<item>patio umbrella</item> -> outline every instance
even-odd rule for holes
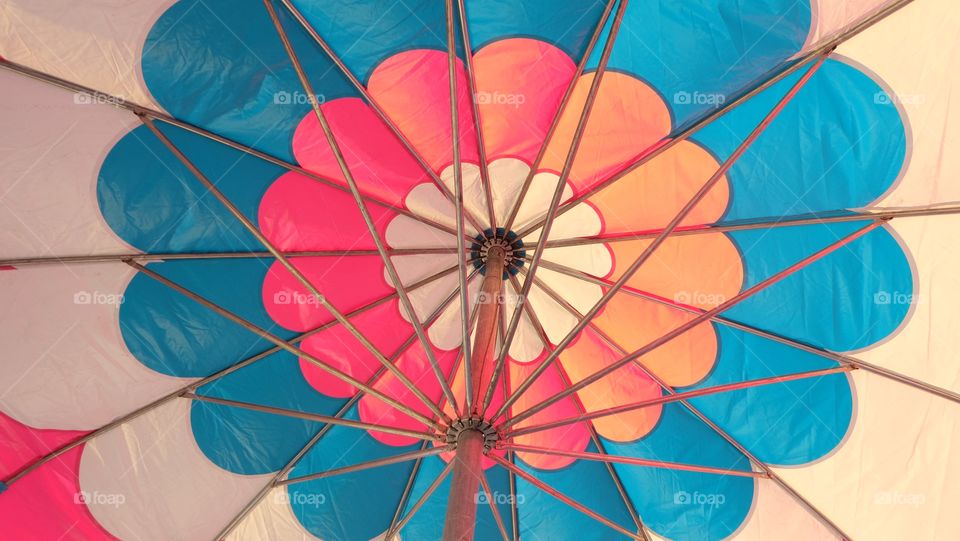
[[[92,2],[5,0],[0,5],[0,496],[0,537],[13,540],[724,539],[953,539],[959,536],[960,349],[956,232],[960,226],[957,85],[960,5],[946,0],[597,0],[100,0]]]

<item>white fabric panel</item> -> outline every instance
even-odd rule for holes
[[[0,408],[13,418],[31,427],[79,430],[94,429],[150,401],[186,384],[189,380],[169,377],[150,370],[131,355],[122,339],[119,318],[122,294],[136,271],[120,263],[109,264],[55,265],[0,271],[0,305],[8,308],[0,312],[0,352]]]
[[[318,539],[305,529],[293,514],[289,501],[290,497],[286,487],[271,491],[230,534],[225,541],[260,541],[273,539],[287,541],[313,541]]]
[[[179,399],[96,439],[84,447],[80,468],[80,487],[86,493],[92,495],[87,504],[97,521],[111,533],[122,539],[145,541],[193,540],[212,539],[268,481],[273,475],[241,476],[221,469],[208,460],[197,446],[190,424],[190,400]]]
[[[780,541],[835,541],[838,537],[773,481],[762,479],[755,484],[756,492],[751,513],[741,527],[731,538],[740,541],[767,541],[773,539]]]
[[[885,342],[868,350],[855,354],[858,358],[956,392],[960,392],[960,363],[956,354],[960,349],[960,334],[957,330],[960,319],[960,271],[960,253],[957,249],[957,233],[960,229],[960,216],[956,215],[902,218],[891,221],[890,226],[903,241],[915,262],[914,273],[915,284],[913,292],[881,292],[876,302],[909,303],[911,312],[902,328]]]
[[[0,71],[0,106],[2,122],[0,133],[0,253],[5,258],[136,252],[117,237],[107,225],[100,213],[96,197],[96,184],[102,161],[113,144],[139,123],[134,115],[107,105],[75,103],[75,95],[62,89],[7,71]]]
[[[142,80],[140,65],[144,44],[150,29],[161,14],[173,4],[175,0],[99,0],[95,2],[78,2],[74,0],[6,0],[0,4],[0,56],[35,69],[141,105],[157,108]]]
[[[810,466],[797,468],[776,468],[777,473],[853,538],[873,541],[915,539],[956,539],[960,531],[960,489],[960,462],[953,444],[960,440],[960,407],[956,404],[881,377],[858,370],[852,373],[857,396],[857,416],[847,439],[833,454]]]
[[[806,50],[816,46],[874,13],[894,0],[811,0],[814,21],[807,41]]]
[[[874,73],[887,84],[892,98],[906,115],[912,136],[908,169],[898,185],[875,206],[883,207],[912,206],[960,201],[960,152],[960,113],[956,106],[960,98],[960,65],[956,37],[960,32],[960,3],[953,0],[926,0],[912,3],[838,48],[838,53],[855,61]]]

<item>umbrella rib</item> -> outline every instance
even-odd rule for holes
[[[279,158],[179,119],[152,109],[97,90],[0,58],[0,68],[73,92],[95,98],[97,103],[106,103],[131,112],[140,117],[145,117],[172,125],[278,166],[286,170],[300,174],[310,179],[338,190],[346,192],[348,188],[336,180],[322,176]],[[455,234],[453,229],[403,207],[394,205],[371,194],[364,194],[364,198],[372,203],[446,233]]]
[[[421,457],[416,460],[412,468],[403,492],[390,524],[386,532],[388,533],[384,536],[385,541],[391,541],[396,530],[396,526],[409,499],[410,494],[421,466],[423,458]],[[420,450],[425,450],[428,444],[426,441],[421,444]]]
[[[545,483],[522,469],[494,454],[490,454],[488,457],[502,466],[536,487],[555,498],[563,503],[626,536],[639,541],[644,541],[644,538],[597,513],[580,503],[568,497],[556,489]]]
[[[415,431],[391,426],[339,418],[334,416],[316,414],[285,408],[280,408],[258,404],[219,398],[192,393],[188,393],[181,396],[195,401],[204,402],[225,406],[317,422],[322,423],[384,433],[410,437],[428,441],[441,441],[437,433]]]
[[[10,266],[17,267],[56,264],[121,262],[128,260],[143,262],[148,261],[185,260],[232,259],[247,259],[274,258],[273,254],[267,251],[230,251],[226,252],[186,252],[107,254],[16,258],[0,259],[0,267]],[[303,257],[340,257],[373,256],[378,255],[378,250],[349,249],[347,250],[285,251],[283,255],[288,258]],[[456,248],[435,247],[431,248],[392,249],[387,251],[391,256],[408,255],[456,254]]]
[[[76,447],[160,407],[185,393],[190,392],[209,383],[213,382],[282,350],[280,346],[275,346],[227,367],[215,373],[177,389],[114,420],[86,434],[63,445],[25,466],[3,482],[10,485],[31,472]],[[397,294],[393,293],[359,307],[348,314],[348,317],[354,317],[392,300]],[[290,339],[290,344],[296,344],[315,334],[340,324],[337,320],[333,320]],[[419,288],[435,281],[455,271],[457,267],[451,267],[415,283],[410,289]]]
[[[497,231],[497,221],[487,159],[487,155],[479,106],[477,99],[478,94],[472,47],[468,25],[465,4],[465,0],[457,0],[460,26],[464,52],[464,67],[470,91],[470,102],[477,143],[480,177],[485,197],[489,224],[491,229]]]
[[[518,329],[523,305],[528,296],[546,244],[560,202],[583,138],[586,132],[586,127],[598,94],[600,86],[622,22],[628,0],[620,0],[612,25],[600,58],[597,70],[592,81],[561,171],[548,207],[546,220],[543,226],[529,265],[529,272],[524,281],[520,294],[520,300],[515,307],[508,324],[504,345],[497,360],[494,370],[492,390],[503,368],[506,355]],[[488,389],[484,401],[483,413],[485,414],[493,393]],[[506,401],[500,412],[510,406]]]
[[[587,64],[609,18],[613,8],[618,0],[609,0],[595,28],[563,96],[533,163],[510,210],[504,228],[509,231],[513,227],[519,211],[535,176],[545,156],[550,143],[573,94],[579,80],[585,69]]]
[[[710,428],[738,450],[754,464],[761,469],[764,474],[789,494],[796,501],[823,524],[844,539],[850,539],[843,531],[821,511],[814,506],[783,480],[765,463],[759,460],[741,444],[696,408],[687,399],[680,399],[680,403]],[[843,366],[837,368],[765,379],[724,386],[698,390],[705,395],[732,390],[736,387],[744,388],[826,375],[854,370],[856,366]],[[642,370],[646,374],[671,396],[676,396],[684,393],[678,393],[637,359],[635,362]],[[558,295],[544,284],[539,284],[556,301],[576,315],[576,310]],[[601,329],[592,324],[592,328],[609,344],[623,354],[625,350],[608,337]]]
[[[515,475],[512,471],[508,471],[508,481],[511,500],[510,499],[511,513],[511,524],[512,541],[519,541],[519,520],[517,504],[516,482]],[[500,347],[502,347],[502,343],[505,336],[506,320],[506,315],[504,310],[500,310],[499,315],[498,334],[499,332]],[[501,379],[501,386],[504,397],[508,394],[509,384],[509,371],[507,371]],[[515,464],[514,452],[510,450],[506,450],[506,456],[508,461]]]
[[[260,327],[213,302],[153,271],[133,261],[127,264],[151,278],[199,303],[262,338],[273,343],[286,351],[307,361],[334,377],[352,386],[365,391],[398,410],[418,420],[429,427],[440,430],[441,426],[433,420],[396,400],[354,378],[348,374],[323,362],[316,357],[265,330]]]
[[[856,212],[838,210],[774,218],[767,217],[760,220],[739,220],[734,223],[720,223],[711,225],[681,226],[670,232],[670,236],[691,236],[739,231],[808,225],[816,225],[878,219],[891,220],[895,218],[923,217],[960,214],[960,207],[951,203],[946,206],[939,205],[886,209],[882,208],[866,209]],[[608,235],[554,240],[547,243],[547,248],[576,246],[615,242],[642,240],[657,237],[664,229],[616,233]]]
[[[451,451],[454,449],[454,445],[444,445],[391,456],[342,467],[332,469],[321,472],[283,480],[277,482],[275,486],[283,486],[310,481],[322,479],[344,474],[351,473],[409,461],[425,457],[432,456]]]
[[[455,203],[454,196],[449,189],[402,131],[370,93],[359,79],[319,33],[313,27],[302,13],[293,4],[290,0],[279,0],[314,41],[325,53],[361,96],[368,104],[376,115],[385,125],[404,147],[409,154],[429,177],[441,192],[451,203]],[[479,230],[483,229],[476,217],[467,210],[466,219]]]
[[[241,511],[220,533],[214,541],[226,538],[276,485],[316,444],[334,425],[327,423],[316,435],[283,469],[279,471],[263,489]],[[347,401],[334,416],[341,419],[363,395],[357,393]],[[439,305],[428,319],[431,323],[436,321],[445,308],[452,302],[455,297],[455,292]],[[416,335],[411,335],[397,350],[391,357],[394,361],[413,344]],[[386,370],[382,367],[367,381],[368,385],[372,385]],[[429,442],[425,440],[421,446],[421,450],[425,449]],[[412,483],[413,477],[406,488],[404,498]],[[418,458],[414,467],[418,468],[422,459]],[[400,507],[396,513],[400,513]]]
[[[571,451],[510,443],[505,443],[501,448],[522,452],[565,457],[601,462],[608,465],[617,464],[640,466],[679,471],[706,473],[727,476],[754,478],[770,478],[767,474],[763,472],[740,470],[735,470],[727,468],[720,468],[681,463],[614,455],[603,452],[598,453]]]
[[[487,502],[490,508],[497,526],[501,534],[503,541],[510,541],[510,538],[507,533],[505,524],[497,506],[496,499],[490,487],[488,479],[485,472],[481,471],[480,474],[480,483],[482,488],[487,495]]]
[[[413,394],[441,419],[446,419],[446,415],[415,385],[398,369],[392,365],[378,348],[351,322],[346,318],[300,270],[289,261],[249,218],[244,215],[199,169],[149,118],[141,116],[141,120],[168,149],[190,170],[192,174],[264,247],[273,254],[279,263],[297,279],[308,290],[321,306],[343,325],[358,342],[384,366],[388,368]],[[137,264],[138,268],[143,269],[141,265]]]
[[[767,288],[810,265],[842,247],[871,232],[882,225],[883,221],[875,221],[849,234],[787,268],[761,281],[714,308],[677,327],[626,356],[584,378],[565,391],[559,393],[529,408],[505,421],[502,426],[509,427],[543,409],[555,402],[605,377],[620,368],[681,335],[707,320],[711,317],[731,308]]]
[[[873,364],[850,355],[838,353],[793,339],[743,323],[717,315],[709,319],[714,322],[790,346],[797,349],[864,370],[897,382],[910,386],[956,403],[960,403],[960,394],[901,373]],[[705,310],[697,307],[680,304],[665,298],[627,286],[622,289],[625,294],[654,302],[694,315],[702,314]],[[604,287],[610,287],[611,282],[558,263],[544,262],[544,267],[575,278]],[[542,282],[538,281],[537,285],[546,289]]]
[[[396,524],[395,529],[388,531],[385,540],[389,541],[391,537],[403,529],[416,514],[449,475],[452,470],[455,462],[451,460],[411,508],[410,512],[406,515]],[[455,446],[448,446],[450,451]]]
[[[514,438],[589,420],[597,419],[676,402],[681,402],[695,398],[739,390],[844,373],[856,370],[854,366],[842,366],[801,372],[785,375],[753,379],[680,392],[670,389],[673,394],[658,397],[584,413],[580,415],[534,425],[508,430],[503,433],[503,438]]]
[[[627,492],[619,475],[610,463],[606,463],[606,468],[628,512],[635,523],[640,534],[644,537],[645,541],[649,541],[649,535]],[[528,316],[533,324],[542,345],[546,349],[552,348],[544,328],[531,303],[526,303],[525,309]],[[585,421],[584,424],[588,431],[591,439],[601,454],[606,454],[605,448],[592,422]],[[563,383],[565,388],[571,385],[569,377],[560,365],[556,365],[557,372]],[[586,409],[577,395],[573,395],[571,399],[581,414],[586,413]],[[519,283],[515,276],[511,276],[511,282],[515,290],[519,293]],[[538,278],[536,284],[541,284]]]
[[[226,539],[262,501],[275,487],[277,483],[293,469],[319,442],[334,425],[329,423],[323,426],[301,449],[290,461],[271,478],[268,482],[211,541],[221,541]],[[362,396],[358,393],[348,400],[335,415],[336,419],[343,417]]]
[[[468,415],[473,409],[473,399],[471,390],[472,374],[471,360],[472,356],[470,338],[468,307],[468,291],[465,284],[466,276],[464,224],[464,199],[460,149],[459,110],[457,93],[455,27],[452,0],[445,0],[448,72],[453,168],[455,191],[455,214],[459,263],[458,278],[461,284],[460,295],[462,347],[463,357],[463,369],[465,377],[465,411]]]
[[[610,177],[593,185],[561,206],[557,215],[562,215],[571,209],[624,177],[677,144],[687,139],[698,131],[750,99],[787,77],[818,57],[828,53],[846,41],[912,2],[914,0],[899,0],[889,4],[845,31],[839,33],[831,39],[812,49],[798,60],[784,67],[752,88],[748,89],[735,99],[731,100],[721,107],[691,123],[674,137],[662,139],[642,152],[631,163]],[[541,219],[534,222],[518,234],[522,237],[541,226],[545,220]]]
[[[586,313],[582,319],[570,330],[557,346],[505,402],[494,418],[500,417],[508,406],[527,390],[533,382],[579,334],[667,239],[670,234],[696,207],[699,203],[726,174],[736,161],[741,157],[816,73],[828,56],[824,53],[818,59],[774,106],[739,145],[735,150],[676,214],[665,228],[643,251],[630,265],[621,276]],[[535,253],[524,283],[523,298],[527,295],[535,277],[536,266],[539,262]],[[542,253],[548,231],[546,227],[551,223],[548,219],[538,243],[538,251]]]
[[[317,100],[312,86],[286,32],[281,23],[272,0],[264,0],[265,5],[291,62],[299,78],[336,160],[341,172],[348,184],[355,203],[375,244],[377,251],[394,286],[399,293],[400,302],[414,328],[429,363],[445,395],[450,402],[455,404],[455,398],[443,375],[435,354],[424,331],[423,326],[398,273],[385,244],[362,198],[361,192],[330,126]],[[400,381],[413,392],[417,394],[416,385],[400,371],[396,369],[395,374]],[[435,405],[431,409],[446,422],[450,419]],[[464,248],[458,245],[458,256],[461,261],[465,258],[465,253],[459,252]],[[420,399],[430,402],[429,397],[417,395]]]

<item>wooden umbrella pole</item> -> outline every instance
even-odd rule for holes
[[[467,429],[460,432],[454,457],[453,474],[442,541],[472,541],[474,537],[476,514],[484,448],[484,434],[480,430]],[[506,253],[500,246],[493,246],[488,251],[486,259],[486,271],[477,305],[479,310],[472,357],[472,379],[466,389],[477,397],[483,390],[483,368],[486,361],[493,362],[493,357],[503,284],[502,273],[504,269]],[[480,406],[474,401],[475,408]]]

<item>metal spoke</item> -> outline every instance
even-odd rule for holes
[[[769,478],[766,474],[761,472],[711,467],[631,457],[610,455],[606,453],[597,453],[572,451],[509,443],[504,443],[501,448],[521,452],[574,458],[613,464],[620,464],[640,466],[680,471],[707,473],[728,476],[759,478]]]
[[[581,76],[604,29],[617,0],[609,0],[594,30],[581,58],[561,100],[550,126],[527,175],[515,200],[510,210],[504,228],[509,231],[513,227],[519,211],[532,183],[534,177],[538,171],[551,141],[567,107]]]
[[[847,364],[921,390],[956,403],[960,403],[960,394],[931,384],[892,370],[872,364],[850,355],[837,353],[717,315],[710,318],[710,321],[790,346],[843,364]],[[677,303],[668,299],[633,288],[626,285],[621,291],[625,294],[654,302],[681,311],[695,315],[705,313],[704,309]],[[565,265],[544,261],[543,267],[603,287],[609,287],[613,282],[577,270]],[[560,302],[557,295],[538,279],[536,284]]]
[[[334,425],[328,423],[318,433],[288,465],[274,476],[270,482],[221,532],[215,540],[224,539],[256,506],[277,484],[316,444]],[[413,482],[415,473],[421,464],[422,458],[418,458],[415,463],[413,471],[391,525],[391,529],[398,518]],[[439,318],[443,311],[456,297],[456,290],[441,303],[427,319],[428,324],[432,324]],[[364,395],[357,393],[347,401],[334,416],[341,419],[360,399]],[[392,354],[391,360],[395,361],[412,345],[416,338],[414,333]],[[372,385],[381,377],[386,370],[382,366],[368,379],[367,384]],[[419,449],[425,450],[429,442],[425,440]],[[450,272],[455,269],[451,267]]]
[[[711,317],[729,309],[765,289],[872,231],[881,225],[883,221],[875,221],[864,227],[857,230],[772,276],[761,281],[714,308],[677,327],[628,355],[579,381],[568,389],[512,417],[503,423],[503,427],[509,427],[543,409],[555,402],[605,377],[620,368],[705,322]],[[512,402],[509,398],[497,416],[497,419],[506,409],[506,404],[511,404],[519,396],[519,387],[514,393]],[[590,322],[585,319],[580,322]],[[560,350],[556,349],[554,355]],[[551,360],[549,356],[545,361]],[[528,378],[525,383],[532,379]]]
[[[436,433],[416,431],[390,426],[338,418],[333,416],[322,415],[284,408],[280,408],[245,402],[188,393],[182,397],[198,401],[265,413],[335,425],[409,437],[430,441],[442,441],[441,437]]]
[[[598,67],[591,84],[559,177],[547,211],[547,218],[543,226],[530,263],[528,273],[523,283],[519,298],[509,321],[504,344],[494,370],[492,389],[503,368],[505,358],[519,326],[522,307],[526,302],[547,241],[549,237],[555,215],[569,177],[590,117],[625,12],[629,0],[621,0],[613,20],[610,31],[599,61]],[[482,411],[486,414],[493,393],[488,390],[484,400],[484,405]]]
[[[73,92],[93,98],[96,103],[105,103],[131,112],[141,117],[145,117],[172,125],[278,166],[286,170],[297,173],[340,191],[347,191],[348,188],[336,180],[319,175],[296,165],[223,136],[214,133],[197,126],[152,109],[130,102],[118,97],[9,61],[0,57],[0,68]],[[391,204],[371,194],[364,194],[367,201],[449,234],[455,234],[454,230],[445,225],[415,213],[403,207]]]
[[[228,535],[233,532],[276,486],[278,482],[286,476],[319,442],[333,427],[333,424],[325,424],[301,449],[290,461],[273,476],[270,480],[211,541],[221,541],[227,539]],[[342,406],[335,415],[336,418],[342,418],[360,398],[361,394],[356,394]]]
[[[410,494],[415,481],[422,464],[423,457],[416,459],[403,492],[392,519],[390,525],[386,531],[387,532],[384,538],[385,541],[391,541],[395,533],[398,522],[409,499]],[[422,442],[420,449],[421,451],[426,449],[428,442]]]
[[[736,149],[674,216],[666,227],[642,252],[623,273],[620,277],[586,313],[584,317],[573,327],[541,364],[544,369],[552,363],[556,358],[583,330],[598,313],[636,273],[655,251],[665,242],[672,231],[688,216],[719,181],[724,178],[727,172],[792,100],[819,69],[826,59],[826,55],[821,55],[818,59],[776,104]],[[538,249],[535,253],[525,280],[522,295],[525,299],[532,286],[539,260],[538,255],[542,255],[552,217],[548,211],[548,218],[538,242]],[[513,395],[513,401],[524,393],[541,372],[539,366],[517,389]],[[500,416],[511,402],[509,398],[495,418]]]
[[[390,541],[391,537],[403,529],[449,475],[453,468],[454,462],[451,460],[411,508],[410,512],[400,520],[393,531],[388,531],[385,541]]]
[[[522,469],[494,454],[489,454],[489,458],[536,487],[571,507],[616,531],[626,536],[639,541],[644,541],[641,536],[624,528],[618,524],[595,512],[583,505],[568,497],[559,491],[548,485]]]
[[[480,476],[480,481],[481,487],[487,495],[487,502],[493,515],[496,524],[501,534],[503,541],[511,541],[507,533],[504,522],[497,506],[496,499],[491,489],[485,472],[481,471]]]
[[[458,7],[459,19],[464,50],[464,67],[469,86],[471,110],[475,129],[475,136],[477,141],[480,177],[485,196],[488,213],[488,218],[490,229],[497,231],[497,221],[487,159],[486,146],[484,140],[482,124],[477,96],[478,92],[474,67],[473,51],[470,37],[464,0],[458,0]]]
[[[259,259],[274,258],[273,254],[267,251],[235,251],[231,252],[197,252],[108,254],[17,258],[11,259],[0,259],[0,267],[17,267],[59,264],[113,262],[121,262],[132,260],[141,262],[158,261],[226,259]],[[374,256],[378,255],[378,250],[351,250],[287,251],[282,252],[286,258],[309,257],[341,257]],[[456,248],[412,248],[410,249],[389,249],[388,253],[392,256],[442,254],[456,254]]]
[[[348,374],[325,363],[314,356],[237,315],[151,270],[135,262],[127,262],[131,267],[208,308],[266,340],[271,342],[288,352],[305,360],[327,373],[352,386],[365,391],[398,410],[439,431],[442,427],[431,419],[411,408],[354,378]],[[387,361],[390,365],[391,373],[397,368]]]
[[[929,206],[889,209],[877,208],[851,212],[845,210],[789,216],[777,218],[768,217],[757,220],[746,220],[708,225],[677,227],[668,236],[691,236],[751,230],[859,221],[875,219],[893,220],[894,218],[923,217],[960,214],[960,206]],[[663,233],[663,229],[617,233],[600,236],[573,238],[548,241],[547,248],[565,247],[640,240],[654,238]]]
[[[606,468],[619,494],[624,505],[637,527],[638,532],[645,540],[650,541],[645,527],[634,506],[618,474],[612,464],[606,463]],[[552,348],[544,328],[532,305],[528,303],[525,307],[526,313],[532,322],[543,347],[548,350]],[[588,431],[592,441],[600,453],[605,455],[606,451],[593,423],[588,421],[583,424]],[[565,389],[571,385],[569,377],[561,367],[557,364],[556,369]],[[581,414],[585,413],[586,409],[577,395],[570,397]],[[515,276],[511,276],[511,283],[518,294],[521,286]],[[538,278],[536,284],[541,285]]]
[[[156,409],[186,393],[191,392],[207,384],[211,383],[282,350],[278,345],[229,366],[215,373],[195,381],[171,392],[120,417],[98,428],[64,444],[20,469],[3,482],[10,485],[31,472],[82,444],[86,443],[101,435]],[[355,317],[391,300],[397,295],[394,293],[370,302],[348,313],[347,317]],[[290,344],[296,344],[322,331],[339,325],[339,321],[333,320],[290,339]],[[423,279],[411,286],[411,290],[425,286],[455,271],[454,266]]]
[[[643,151],[628,165],[610,177],[597,183],[583,191],[579,195],[564,203],[558,211],[558,217],[610,185],[627,176],[632,172],[674,146],[687,139],[701,129],[792,74],[820,56],[828,53],[846,41],[912,2],[914,0],[899,0],[891,3],[878,10],[873,14],[821,44],[761,82],[742,93],[737,98],[727,101],[723,106],[696,120],[676,134],[661,140]],[[541,226],[545,220],[541,219],[532,223],[519,235],[522,237]]]
[[[857,368],[850,366],[836,367],[754,379],[696,389],[639,401],[589,412],[576,416],[511,430],[504,433],[504,438],[515,438],[519,436],[535,433],[589,420],[611,416],[642,409],[721,393],[788,382],[849,372]]]
[[[156,127],[152,120],[146,117],[139,117],[154,134],[191,172],[197,179],[268,251],[272,253],[279,263],[285,268],[308,290],[321,306],[329,312],[371,354],[384,366],[394,374],[410,391],[414,395],[441,419],[448,420],[446,415],[404,374],[391,363],[367,337],[334,306],[326,298],[300,270],[290,262],[256,226],[234,205],[186,156],[171,140]]]
[[[464,225],[464,201],[459,134],[459,113],[457,93],[455,27],[452,0],[445,0],[446,17],[448,74],[452,146],[454,183],[455,187],[455,214],[459,265],[458,278],[460,282],[461,331],[462,337],[463,366],[465,375],[465,407],[467,413],[473,410],[471,391],[472,373],[472,353],[471,349],[468,308],[468,291],[466,287],[466,275]]]
[[[712,430],[741,452],[749,461],[761,470],[763,474],[781,487],[822,523],[837,533],[841,538],[846,539],[845,534],[817,508],[813,506],[783,480],[776,475],[770,467],[758,459],[743,446],[685,399],[679,399],[680,403]],[[678,394],[671,386],[637,359],[634,363],[650,378],[654,381],[666,392],[670,395]],[[538,280],[537,285],[542,288],[552,298],[573,315],[580,317],[579,311],[545,284]],[[617,344],[598,327],[591,323],[591,329],[612,348],[622,355],[626,355],[626,350]],[[838,372],[847,371],[857,368],[852,366],[833,369]],[[804,379],[797,376],[795,379]]]
[[[333,153],[343,176],[347,182],[356,205],[376,246],[377,251],[394,286],[399,293],[399,300],[415,331],[430,365],[448,401],[455,404],[455,398],[443,375],[433,349],[429,342],[419,318],[378,230],[362,198],[360,190],[329,124],[317,100],[316,95],[273,5],[273,0],[264,0],[265,5],[291,62],[310,101],[311,105],[325,135],[327,142]],[[413,391],[417,386],[397,369],[395,373],[401,382]],[[435,412],[443,419],[449,421],[440,408],[434,405]],[[465,254],[459,251],[464,248],[458,245],[458,256],[461,261],[465,258]]]
[[[327,478],[339,475],[361,471],[409,461],[430,456],[442,454],[453,450],[455,446],[449,445],[444,445],[410,452],[333,469],[303,476],[293,478],[289,478],[278,482],[276,486],[282,486],[321,479]]]
[[[416,149],[411,142],[369,92],[363,84],[329,45],[319,34],[290,0],[279,0],[324,52],[360,95],[369,105],[378,118],[382,121],[409,153],[442,193],[451,203],[455,202],[454,195],[423,157]],[[479,231],[483,230],[481,222],[467,210],[466,219]],[[459,133],[454,131],[452,137],[456,139]]]

